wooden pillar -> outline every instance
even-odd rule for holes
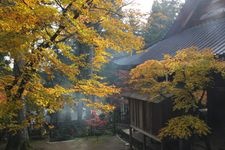
[[[117,110],[116,108],[113,112],[113,135],[116,135],[116,123],[119,123],[117,122],[116,121],[116,116]]]
[[[179,140],[179,150],[183,150],[183,140]]]
[[[165,142],[161,141],[161,145],[160,150],[164,150],[164,143]]]
[[[129,138],[130,150],[134,149],[133,148],[133,142],[132,137],[133,139],[133,134],[132,127],[129,127]]]
[[[146,135],[143,135],[143,150],[146,150]]]

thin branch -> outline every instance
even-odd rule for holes
[[[127,3],[125,3],[118,8],[117,11],[121,10],[122,8],[127,6],[135,2],[133,1],[135,0],[131,1]]]
[[[193,100],[195,99],[195,97],[192,92],[188,89],[186,89],[186,90]],[[186,80],[186,77],[185,70],[183,71],[182,72],[183,76],[186,83],[187,78]]]
[[[47,30],[47,28],[44,28],[45,31],[50,38],[51,36],[51,35]]]
[[[58,37],[61,32],[65,27],[66,26],[60,25],[58,29],[55,33],[50,39],[51,42],[54,42],[57,37]],[[63,11],[63,16],[65,16],[68,11],[72,6],[72,1]]]
[[[206,90],[203,90],[202,94],[199,100],[198,101],[198,106],[200,106],[201,105],[206,92]]]
[[[123,15],[118,13],[118,12],[104,8],[98,7],[94,6],[96,7],[93,7],[93,9],[103,10],[109,13],[117,15],[120,17],[125,17]]]
[[[24,0],[22,0],[23,3],[32,10],[33,10],[33,8],[27,4]]]
[[[58,0],[55,0],[56,4],[64,11],[65,9],[62,5]]]
[[[57,41],[54,42],[58,43],[63,42],[69,38],[70,38],[76,34],[74,33],[72,33],[68,35],[67,36]]]

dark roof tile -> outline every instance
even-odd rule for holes
[[[157,60],[161,60],[162,59],[164,54],[176,55],[176,51],[186,48],[191,47],[193,47],[191,46],[197,47],[200,49],[207,48],[211,48],[216,55],[221,55],[225,54],[225,18],[214,20],[191,28],[184,30],[184,31],[169,38],[159,42],[148,48],[146,52],[136,55],[119,59],[114,61],[117,65],[124,66],[134,66],[142,63],[147,60],[153,59]]]

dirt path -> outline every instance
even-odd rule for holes
[[[54,142],[50,143],[45,141],[34,141],[32,145],[35,150],[128,150],[128,146],[124,146],[126,145],[116,137],[114,136],[101,136],[97,141],[96,137],[82,138],[76,139],[71,141],[59,142]]]

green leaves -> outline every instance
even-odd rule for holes
[[[148,21],[145,28],[144,29],[144,38],[147,46],[151,45],[164,38],[164,37],[167,33],[173,23],[179,12],[181,7],[181,4],[179,0],[172,0],[174,1],[168,0],[162,0],[164,1],[159,0],[155,0],[152,7],[152,11],[148,19]]]

